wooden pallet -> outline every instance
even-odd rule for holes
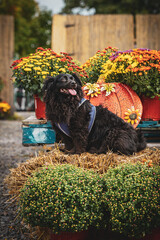
[[[143,121],[136,127],[140,129],[141,129],[141,130],[145,137],[148,143],[149,142],[160,142],[160,121]]]

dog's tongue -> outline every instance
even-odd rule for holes
[[[68,89],[68,90],[71,95],[76,95],[77,93],[75,89]]]

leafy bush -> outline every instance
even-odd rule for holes
[[[102,197],[102,185],[100,176],[92,171],[87,170],[87,171],[69,164],[64,165],[50,166],[45,167],[38,172],[35,172],[32,177],[30,177],[22,189],[20,196],[20,211],[23,218],[31,225],[51,228],[56,233],[67,231],[79,231],[88,229],[89,226],[93,225],[99,228],[102,217],[101,203]]]
[[[130,86],[139,96],[144,95],[150,97],[160,96],[159,92],[160,92],[160,51],[155,50],[143,49],[132,49],[134,50],[129,50],[121,52],[119,51],[110,57],[108,61],[103,64],[101,72],[101,77],[107,82],[121,82]]]
[[[109,210],[110,214],[110,223],[112,231],[117,231],[131,237],[140,237],[146,234],[151,230],[155,228],[160,225],[160,167],[150,167],[150,164],[144,164],[138,163],[136,164],[127,164],[119,166],[113,169],[110,169],[107,173],[103,175],[104,187],[104,201],[106,206]]]

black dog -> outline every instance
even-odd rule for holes
[[[114,152],[129,155],[144,149],[147,146],[143,136],[139,130],[136,130],[122,119],[107,109],[101,106],[94,107],[89,101],[84,99],[83,96],[82,86],[80,80],[75,74],[71,75],[67,74],[60,74],[55,77],[50,77],[45,81],[43,89],[44,93],[44,101],[46,104],[46,118],[51,121],[53,128],[57,134],[61,136],[62,140],[65,144],[66,150],[72,153],[80,153],[84,152],[97,153],[106,153],[109,149]]]

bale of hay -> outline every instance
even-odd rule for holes
[[[105,154],[99,154],[101,155],[87,153],[83,153],[80,155],[76,154],[72,155],[66,154],[62,152],[56,147],[51,151],[28,160],[24,163],[20,163],[16,168],[10,169],[10,174],[6,177],[5,182],[7,184],[10,194],[16,196],[18,195],[20,190],[23,186],[29,176],[31,176],[33,172],[38,170],[40,168],[45,165],[65,164],[72,164],[76,166],[81,167],[85,169],[92,169],[100,174],[106,173],[109,167],[115,167],[120,164],[126,163],[146,162],[151,165],[153,164],[160,165],[160,149],[154,148],[153,149],[147,148],[144,150],[131,156],[121,155],[115,154],[110,151]]]

